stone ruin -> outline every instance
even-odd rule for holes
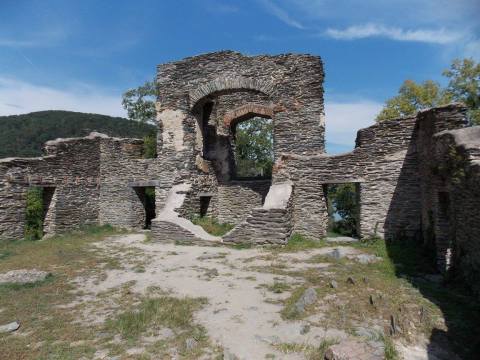
[[[229,243],[286,244],[293,232],[317,239],[326,236],[328,219],[325,185],[354,182],[358,199],[357,232],[360,237],[378,236],[390,240],[414,240],[435,252],[439,270],[444,272],[453,267],[474,287],[480,287],[480,134],[480,127],[467,127],[466,110],[462,104],[453,104],[421,111],[415,116],[385,121],[358,131],[355,150],[341,155],[325,154],[325,123],[323,93],[324,72],[320,57],[309,55],[245,56],[236,52],[224,51],[191,57],[158,66],[157,137],[157,158],[142,159],[143,140],[121,139],[95,133],[83,138],[58,139],[45,143],[45,155],[37,158],[8,158],[0,160],[0,239],[20,239],[24,237],[26,193],[30,186],[42,187],[44,199],[44,234],[49,235],[65,232],[86,224],[104,224],[140,230],[151,220],[152,238],[158,241],[177,240],[221,241]],[[240,179],[235,176],[235,127],[241,122],[255,117],[271,119],[273,123],[274,153],[275,162],[271,178]],[[189,220],[194,214],[209,215],[236,226],[223,237],[212,236]],[[145,207],[145,188],[155,187],[155,217]]]

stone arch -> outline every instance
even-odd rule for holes
[[[202,85],[189,93],[190,103],[190,108],[192,109],[204,98],[214,93],[230,90],[254,90],[263,93],[268,96],[273,96],[274,87],[273,83],[266,81],[262,81],[255,79],[236,76],[237,77],[221,77]]]
[[[243,119],[251,116],[258,115],[263,117],[267,117],[273,119],[274,111],[275,110],[271,107],[257,104],[249,103],[236,108],[226,114],[225,113],[223,120],[225,127],[230,128]]]

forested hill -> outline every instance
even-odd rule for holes
[[[57,138],[74,137],[86,136],[92,131],[104,133],[111,136],[124,137],[132,137],[141,138],[155,130],[155,126],[143,124],[119,117],[112,117],[104,115],[75,112],[50,110],[50,111],[33,112],[28,114],[5,116],[0,116],[0,158],[9,157],[23,157],[38,156],[42,155],[41,148],[44,142]]]

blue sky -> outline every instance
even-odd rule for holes
[[[432,79],[445,83],[441,73],[455,57],[472,57],[478,61],[480,57],[480,0],[363,0],[359,1],[325,0],[159,0],[113,1],[0,0],[0,115],[16,114],[49,109],[62,109],[125,116],[120,102],[122,92],[153,78],[156,64],[198,54],[228,48],[249,54],[297,52],[315,54],[323,57],[326,73],[325,89],[328,151],[333,152],[349,151],[353,146],[356,130],[371,124],[386,98],[394,95],[405,78],[420,81]]]

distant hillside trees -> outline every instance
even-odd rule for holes
[[[473,59],[457,59],[452,62],[450,69],[444,71],[443,75],[450,79],[446,88],[442,88],[439,84],[431,80],[419,84],[411,80],[406,80],[401,86],[397,95],[387,100],[385,106],[376,118],[376,121],[381,121],[402,116],[414,115],[418,111],[427,108],[442,105],[451,102],[463,102],[469,108],[468,115],[471,124],[476,125],[480,125],[480,63],[476,63]]]
[[[132,121],[118,117],[112,117],[104,115],[65,111],[54,111],[50,110],[20,115],[0,116],[0,158],[9,157],[29,157],[42,155],[42,146],[46,141],[58,138],[79,137],[88,135],[91,131],[97,131],[111,136],[141,138],[155,131],[155,127],[149,124],[141,123]]]

